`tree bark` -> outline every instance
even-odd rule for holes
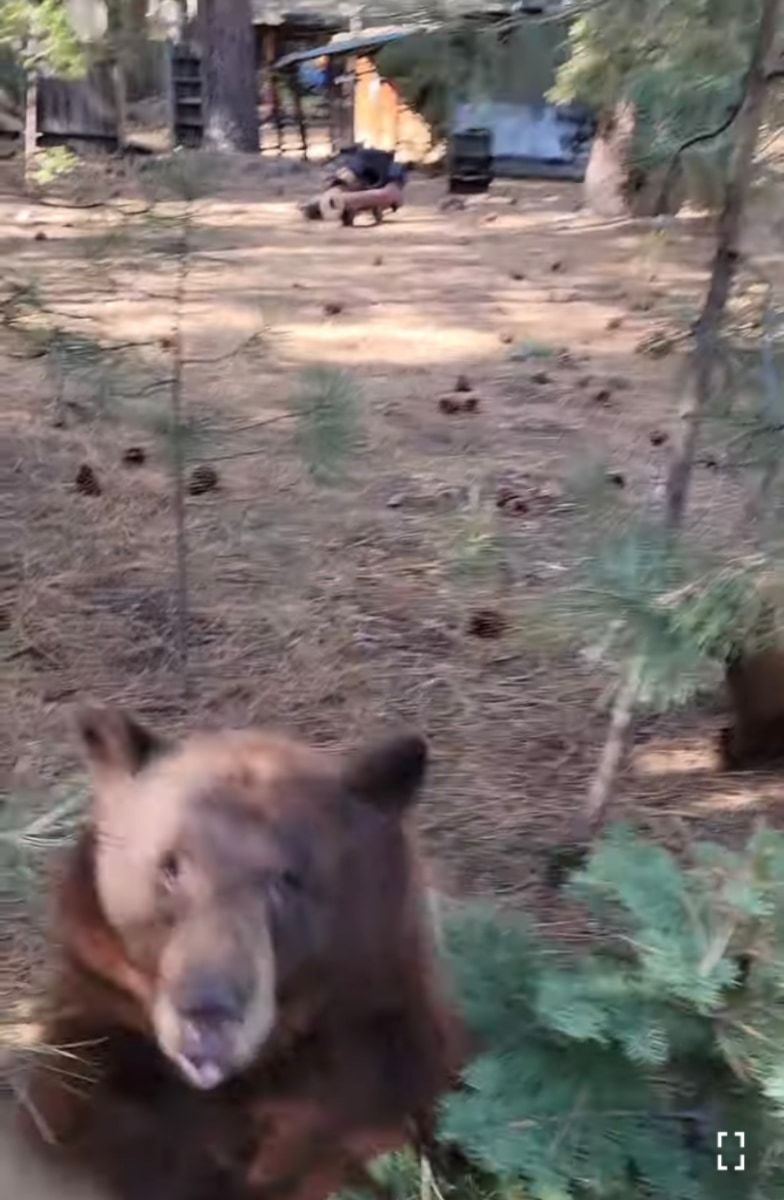
[[[768,59],[774,44],[784,0],[764,0],[742,101],[737,114],[734,146],[724,204],[717,223],[716,246],[706,297],[695,330],[694,372],[695,382],[693,394],[682,415],[682,436],[673,458],[666,486],[664,527],[675,535],[681,529],[685,515],[701,427],[712,396],[722,323],[739,258],[743,218],[751,182],[753,161],[764,111],[768,78]],[[582,836],[588,828],[594,835],[605,819],[616,777],[624,759],[637,692],[636,674],[639,668],[632,664],[617,695],[607,739],[584,805],[575,827]]]
[[[767,61],[775,40],[783,0],[765,0],[747,77],[745,92],[736,120],[735,140],[724,205],[718,221],[715,252],[707,295],[695,329],[695,385],[692,400],[683,413],[683,434],[668,477],[666,493],[666,524],[676,530],[682,523],[687,501],[700,429],[712,395],[722,322],[739,257],[743,217],[752,177],[752,166],[765,106],[768,80]]]
[[[200,33],[204,54],[205,111],[205,143],[217,149],[255,153],[259,151],[255,39],[252,21],[250,0],[199,0]]]
[[[628,103],[619,103],[612,114],[601,122],[593,142],[586,170],[583,191],[588,209],[605,218],[629,218],[676,214],[682,206],[685,196],[682,173],[678,170],[657,169],[645,172],[634,164],[632,150],[637,117],[634,107]]]
[[[24,177],[26,186],[30,186],[34,169],[38,144],[38,75],[35,67],[30,67],[27,72],[26,79],[25,103],[24,142]]]

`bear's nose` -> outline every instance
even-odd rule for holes
[[[177,998],[177,1007],[181,1015],[193,1024],[200,1026],[217,1027],[240,1020],[242,1016],[244,1005],[243,991],[230,981],[218,976],[197,976],[188,980]]]

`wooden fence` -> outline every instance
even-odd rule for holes
[[[39,135],[42,143],[72,139],[91,141],[115,147],[121,139],[122,115],[123,104],[115,68],[108,64],[93,65],[84,78],[70,80],[57,77],[41,77],[38,84],[37,119]]]

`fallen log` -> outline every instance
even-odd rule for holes
[[[371,213],[376,223],[380,223],[386,210],[395,212],[403,205],[403,190],[397,183],[391,182],[380,188],[351,191],[337,187],[327,189],[319,198],[305,205],[303,211],[311,219],[339,220],[346,226],[352,226],[357,214],[366,211]]]

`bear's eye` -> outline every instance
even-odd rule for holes
[[[181,863],[178,855],[175,852],[171,851],[165,854],[160,861],[159,866],[159,872],[161,881],[164,887],[168,890],[172,889],[176,884],[179,878],[181,869]]]

